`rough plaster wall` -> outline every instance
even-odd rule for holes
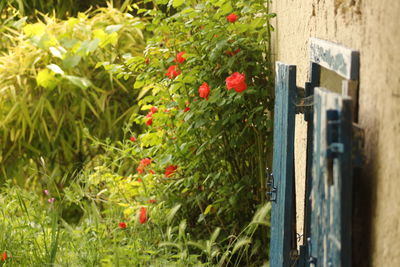
[[[382,0],[378,1],[366,0],[272,0],[272,11],[277,13],[274,36],[274,52],[276,60],[297,65],[297,85],[303,87],[308,78],[309,72],[308,53],[308,41],[310,36],[332,41],[360,51],[361,57],[359,103],[359,122],[365,130],[366,152],[366,165],[359,173],[355,181],[353,249],[355,255],[354,266],[400,266],[400,135],[400,1]],[[297,192],[302,193],[304,180],[305,146],[306,131],[305,126],[300,117],[296,120],[296,180]],[[302,204],[299,198],[297,204],[300,218]],[[301,231],[300,225],[297,231]]]

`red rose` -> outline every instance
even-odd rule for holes
[[[230,76],[226,78],[226,85],[228,90],[232,89],[232,88],[237,92],[242,92],[247,89],[247,86],[245,82],[245,78],[246,78],[245,74],[241,74],[237,72],[235,72]]]
[[[153,120],[154,119],[150,118],[146,121],[146,125],[151,126],[153,121]]]
[[[232,13],[225,18],[231,23],[233,23],[237,20],[238,16],[236,14]]]
[[[179,52],[176,57],[176,62],[178,62],[182,64],[186,59],[182,56],[187,52],[183,51],[181,52]]]
[[[5,252],[3,252],[2,256],[1,261],[6,261],[8,257],[7,258],[7,253]]]
[[[167,76],[171,79],[176,77],[181,73],[180,70],[177,70],[177,66],[175,65],[171,65],[168,69],[167,74],[166,72],[166,76]]]
[[[144,166],[140,165],[137,167],[137,171],[140,175],[141,174],[144,172]]]
[[[131,138],[130,136],[130,141],[135,142],[136,140],[136,139],[133,135]]]
[[[190,109],[189,107],[185,107],[184,112],[188,112]]]
[[[145,207],[141,207],[140,211],[139,222],[142,224],[146,223],[148,218],[147,217],[147,209]]]
[[[210,88],[206,82],[204,82],[199,88],[199,93],[200,97],[204,98],[204,99],[208,100],[209,95],[210,91]]]
[[[177,170],[178,166],[174,165],[170,165],[166,167],[165,171],[164,175],[165,173],[165,177],[169,177],[168,178],[172,176],[175,171]]]
[[[156,113],[158,110],[158,108],[154,106],[150,109],[151,113],[155,114],[153,113]]]
[[[127,226],[128,225],[124,222],[120,222],[118,225],[120,229],[125,229]]]
[[[150,111],[146,114],[146,118],[152,118],[153,113]]]
[[[147,158],[145,158],[140,161],[140,165],[146,166],[150,164],[151,164],[151,159]]]
[[[139,179],[138,177],[137,182],[139,182],[140,184],[141,180],[140,177]]]

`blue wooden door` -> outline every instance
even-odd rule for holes
[[[271,225],[270,265],[276,267],[291,266],[293,265],[291,256],[293,251],[296,250],[295,237],[294,178],[294,140],[295,118],[296,76],[296,66],[276,62],[276,69],[275,101],[274,124],[273,165],[273,181],[270,186],[272,189],[270,196],[272,204]]]
[[[310,266],[321,266],[344,267],[351,266],[351,219],[352,197],[352,107],[351,98],[334,93],[322,88],[316,87],[314,93],[314,118],[313,151],[312,183],[311,196],[311,219],[309,243],[309,260]]]

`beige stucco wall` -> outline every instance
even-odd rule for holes
[[[310,36],[332,41],[360,51],[361,59],[359,97],[359,123],[365,130],[365,144],[366,164],[355,182],[354,240],[355,266],[400,266],[400,69],[400,0],[385,0],[273,0],[272,11],[278,13],[274,23],[276,29],[273,35],[273,41],[275,59],[283,62],[297,65],[297,85],[303,87],[308,78],[309,65],[308,58],[308,42]],[[298,117],[296,127],[296,167],[297,191],[301,194],[305,158],[305,124]],[[298,207],[303,206],[298,201]]]

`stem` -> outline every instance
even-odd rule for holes
[[[272,71],[272,57],[271,46],[272,48],[271,41],[271,28],[270,19],[268,16],[267,21],[267,37],[266,35],[268,49],[267,54],[267,62],[269,66],[269,70]],[[266,10],[267,16],[269,15],[270,7],[270,0],[267,0]]]
[[[264,171],[265,167],[264,168],[263,151],[263,145],[262,138],[255,128],[256,139],[257,141],[257,154],[259,170],[260,191],[261,195],[260,200],[261,198],[261,203],[264,204],[265,202],[265,194],[266,190],[265,185],[265,175]]]
[[[231,160],[229,161],[233,168],[236,169],[237,174],[239,181],[242,176],[243,178],[243,176],[240,170],[242,170],[241,169],[238,164],[234,155],[236,155],[229,145],[229,142],[228,137],[224,131],[223,134],[223,141],[225,149],[223,149],[231,155],[227,157]]]

